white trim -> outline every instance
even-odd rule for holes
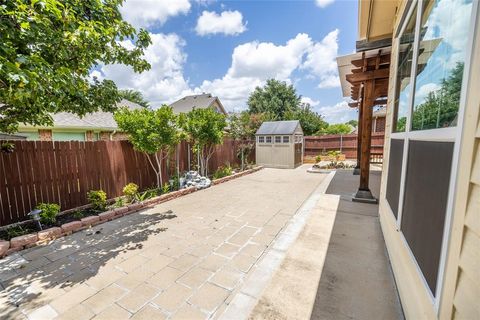
[[[455,203],[455,193],[457,185],[457,177],[461,143],[463,136],[463,132],[467,94],[469,84],[471,69],[471,61],[474,47],[473,45],[475,37],[476,27],[478,23],[479,13],[479,6],[478,1],[472,1],[472,13],[470,19],[470,24],[469,37],[467,43],[465,54],[465,59],[464,70],[462,78],[462,82],[459,107],[457,117],[457,127],[453,127],[456,131],[455,142],[454,146],[451,171],[447,203],[447,207],[442,240],[441,252],[437,277],[435,297],[435,309],[438,316],[443,295],[443,288],[445,276],[446,262],[448,253],[451,231],[453,214],[453,210]]]
[[[425,130],[416,131],[412,131],[408,133],[408,139],[411,140],[441,141],[450,142],[455,142],[457,134],[457,126],[454,127],[440,128]],[[459,105],[461,105],[461,101]],[[459,110],[460,113],[460,107]]]

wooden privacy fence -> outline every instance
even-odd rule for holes
[[[305,149],[304,156],[316,156],[322,153],[330,151],[340,151],[346,155],[346,158],[355,159],[357,155],[357,134],[346,134],[344,135],[335,135],[313,136],[305,136]],[[384,133],[376,133],[372,132],[371,148],[371,152],[379,156],[383,155]]]
[[[14,141],[15,149],[12,153],[0,153],[0,227],[27,219],[26,214],[32,210],[38,203],[59,203],[63,211],[88,204],[86,195],[89,190],[105,190],[109,199],[122,195],[122,189],[128,182],[135,182],[142,190],[156,186],[155,175],[146,157],[143,153],[135,151],[129,141],[103,141],[89,142],[77,141],[61,142],[39,141]],[[168,161],[164,161],[162,176],[166,182],[170,174],[175,174],[175,159],[178,159],[180,173],[189,169],[193,157],[189,145],[185,142],[181,142],[177,147],[175,152]],[[228,162],[232,165],[238,165],[239,161],[236,156],[238,143],[227,138],[222,145],[216,147],[216,151],[210,162],[210,172],[213,173],[218,167]],[[250,162],[256,157],[252,153],[249,158]]]

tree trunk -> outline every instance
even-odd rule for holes
[[[159,159],[158,155],[158,151],[156,154],[155,152],[155,158],[157,165],[158,170],[157,173],[157,184],[159,181],[159,188],[162,188],[163,184],[162,173],[162,159],[161,155]],[[160,152],[162,152],[161,150]]]

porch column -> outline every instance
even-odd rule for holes
[[[363,93],[364,91],[363,86],[360,90],[360,98],[358,104],[358,114],[357,135],[357,159],[356,166],[353,171],[353,175],[359,175],[360,173],[361,152],[362,134],[362,129],[363,101]]]
[[[363,103],[361,104],[362,114],[362,124],[361,145],[360,168],[360,182],[358,190],[352,199],[354,201],[372,203],[377,203],[377,199],[374,198],[369,188],[369,175],[370,159],[371,137],[372,115],[374,100],[375,79],[372,80],[368,80],[364,82],[364,99],[362,99]]]

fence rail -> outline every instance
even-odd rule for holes
[[[316,156],[322,153],[325,153],[329,151],[340,151],[346,155],[346,158],[355,159],[357,155],[357,134],[347,134],[343,135],[336,135],[314,136],[305,136],[305,145],[304,156]],[[384,134],[383,132],[379,133],[373,133],[372,131],[371,153],[383,155]]]
[[[40,202],[59,203],[63,211],[87,204],[86,193],[90,190],[104,190],[110,199],[121,195],[123,187],[130,182],[137,183],[142,190],[156,185],[155,175],[146,157],[143,153],[135,151],[129,141],[106,141],[86,142],[78,141],[60,142],[38,141],[13,141],[15,148],[13,153],[0,153],[0,226],[25,220],[28,213]],[[162,173],[165,182],[170,175],[176,172],[176,159],[181,172],[190,169],[190,165],[194,160],[189,146],[185,141],[177,146],[175,153],[163,164]],[[238,165],[239,161],[236,156],[238,146],[238,142],[226,138],[223,145],[217,146],[216,151],[209,163],[209,168],[212,173],[220,166],[228,162],[232,165]],[[249,157],[250,162],[254,157],[253,153]]]

